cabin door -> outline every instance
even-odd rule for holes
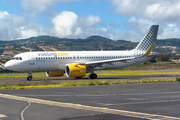
[[[28,56],[29,58],[29,65],[34,65],[34,59],[35,59],[32,53],[30,52]]]

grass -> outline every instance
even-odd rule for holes
[[[10,74],[12,75],[0,75],[0,79],[1,78],[7,77],[5,78],[14,77],[27,77],[28,75],[29,74],[25,75],[16,75]],[[36,74],[38,75],[33,75],[33,77],[48,77],[44,74]]]
[[[86,86],[103,85],[109,85],[126,84],[135,84],[146,83],[150,83],[167,82],[179,82],[180,80],[180,78],[176,77],[175,79],[165,80],[161,79],[155,80],[140,80],[132,81],[128,80],[124,81],[125,80],[111,81],[105,81],[107,80],[102,81],[94,80],[95,81],[90,80],[86,81],[70,82],[58,82],[48,81],[44,81],[40,83],[36,82],[37,83],[32,83],[26,82],[18,83],[13,85],[10,83],[0,84],[0,90],[15,89],[28,89],[47,88],[64,87],[69,87],[82,86]]]

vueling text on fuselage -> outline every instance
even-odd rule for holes
[[[69,56],[69,54],[67,53],[38,53],[38,56]]]

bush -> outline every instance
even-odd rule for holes
[[[179,77],[175,77],[175,81],[179,82],[180,80],[180,78]]]

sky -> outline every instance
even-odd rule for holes
[[[115,40],[121,40],[119,39],[129,40],[133,42],[137,42],[140,41],[151,25],[159,25],[158,39],[173,38],[180,38],[180,0],[0,0],[0,40],[6,41],[13,40],[22,39],[44,35],[62,38],[86,38],[93,35],[97,35]]]

